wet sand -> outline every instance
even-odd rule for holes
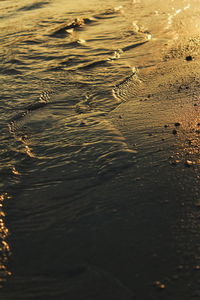
[[[186,41],[185,36],[179,45],[175,44],[169,51],[170,54],[163,57],[163,61],[155,67],[139,70],[137,77],[142,80],[137,86],[137,93],[135,94],[135,84],[128,82],[118,87],[118,96],[123,98],[124,93],[123,89],[126,89],[126,96],[129,100],[110,113],[111,120],[126,139],[130,148],[138,151],[135,163],[135,167],[128,176],[132,176],[132,181],[129,186],[124,189],[125,199],[130,199],[128,203],[132,202],[132,220],[127,229],[132,231],[135,238],[132,242],[133,248],[138,253],[133,261],[127,259],[126,263],[132,265],[134,270],[129,277],[134,278],[136,289],[136,299],[177,299],[199,298],[199,206],[200,192],[199,188],[200,174],[200,133],[199,129],[200,115],[200,102],[199,97],[200,75],[199,50],[194,38]],[[142,286],[146,288],[144,293]]]

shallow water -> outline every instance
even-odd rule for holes
[[[157,0],[93,1],[26,1],[0,1],[0,33],[1,131],[0,156],[1,160],[0,191],[0,278],[2,299],[142,299],[188,299],[199,297],[199,210],[199,93],[200,80],[199,59],[200,6],[197,0],[166,1],[162,4]]]

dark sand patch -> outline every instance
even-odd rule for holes
[[[136,293],[140,295],[140,299],[161,299],[158,291],[162,289],[162,299],[191,299],[192,295],[198,292],[198,275],[194,271],[194,267],[200,264],[198,252],[199,246],[199,226],[196,202],[200,197],[199,185],[200,163],[200,137],[199,133],[200,109],[199,91],[200,83],[200,62],[196,60],[186,61],[184,55],[182,57],[170,59],[156,66],[141,70],[137,77],[142,81],[137,87],[137,94],[132,84],[118,86],[119,93],[125,102],[110,113],[110,118],[115,125],[126,138],[129,146],[138,150],[135,169],[129,170],[127,177],[132,176],[132,187],[126,187],[126,199],[132,198],[131,209],[134,215],[134,223],[140,234],[143,222],[148,226],[143,228],[143,239],[132,227],[138,246],[133,250],[138,252],[134,267],[139,279],[136,278]],[[146,288],[144,294],[142,290],[142,284]]]

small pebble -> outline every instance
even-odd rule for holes
[[[164,284],[159,281],[156,281],[152,284],[155,286],[160,289],[165,289],[166,288],[165,284]]]
[[[175,125],[177,127],[181,125],[181,123],[177,122],[173,125]]]
[[[188,57],[187,55],[185,59],[187,60],[185,61],[192,61],[193,59],[193,58],[190,54]]]
[[[185,162],[185,166],[191,167],[190,166],[196,163],[194,163],[194,162],[190,160],[186,160]]]
[[[21,175],[19,171],[14,167],[12,169],[12,173],[16,175]]]
[[[165,128],[169,127],[170,126],[165,124],[164,127]]]
[[[175,128],[172,132],[172,134],[176,135],[177,134],[177,130]]]

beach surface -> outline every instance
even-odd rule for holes
[[[0,53],[1,115],[0,158],[1,162],[0,183],[0,299],[5,300],[131,300],[184,300],[199,299],[200,295],[200,101],[199,95],[200,83],[200,3],[196,0],[167,0],[162,3],[158,0],[131,0],[87,1],[81,0],[74,2],[61,0],[39,1],[20,0],[0,2]]]

